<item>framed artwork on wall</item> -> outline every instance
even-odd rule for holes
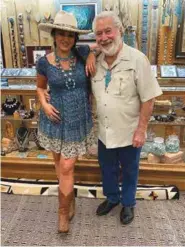
[[[185,67],[177,67],[177,76],[181,78],[185,78]]]
[[[27,45],[26,50],[28,61],[28,67],[31,68],[36,66],[36,63],[40,57],[45,55],[46,54],[50,53],[52,49],[51,46],[28,46]]]
[[[36,64],[40,58],[46,54],[46,50],[33,50],[33,60],[34,64]]]
[[[77,20],[78,24],[78,28],[82,30],[92,30],[92,23],[96,15],[101,12],[102,8],[102,1],[100,0],[80,0],[75,2],[74,0],[57,0],[59,1],[55,1],[56,5],[57,11],[62,10],[66,11],[67,12],[73,13]],[[82,35],[79,36],[80,40],[95,40],[95,36],[93,32],[93,31],[88,34]]]
[[[174,65],[161,65],[160,67],[161,77],[169,78],[172,77],[177,77],[177,73],[176,66]]]

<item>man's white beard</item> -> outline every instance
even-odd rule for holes
[[[114,41],[110,44],[110,47],[104,48],[100,43],[100,48],[103,53],[107,56],[112,56],[116,54],[118,52],[120,45],[123,41],[122,42],[122,38],[119,34]]]

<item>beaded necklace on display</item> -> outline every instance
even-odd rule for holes
[[[158,26],[159,10],[159,0],[152,0],[152,4],[151,17],[150,40],[150,44],[149,57],[150,61],[152,64],[156,64],[156,58],[157,44],[158,30]]]
[[[148,30],[149,22],[148,24],[149,8],[149,1],[147,0],[143,0],[142,8],[143,6],[142,13],[142,23],[141,40],[141,50],[146,56],[148,52]]]
[[[17,54],[18,56],[17,49],[15,35],[15,19],[12,17],[11,16],[8,20],[10,25],[9,24],[10,32],[9,30],[10,34],[11,49],[12,57],[13,67],[16,68],[20,67],[18,65],[18,61]]]
[[[68,90],[69,89],[74,89],[76,84],[75,81],[74,70],[75,72],[75,58],[73,54],[71,52],[68,57],[63,58],[57,55],[56,49],[55,52],[55,59],[56,67],[60,70],[63,75],[65,79],[65,81],[64,82]],[[64,69],[61,64],[61,61],[69,61],[69,70],[64,70]]]

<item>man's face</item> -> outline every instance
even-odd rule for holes
[[[96,41],[102,52],[106,54],[105,55],[109,56],[113,56],[114,55],[118,52],[120,45],[122,42],[121,34],[118,28],[114,26],[114,24],[112,18],[108,17],[104,18],[97,20],[96,25]]]

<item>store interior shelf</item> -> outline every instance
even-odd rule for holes
[[[55,180],[56,176],[54,167],[54,163],[52,158],[48,159],[26,158],[20,158],[2,157],[2,167],[1,173],[2,177],[18,178],[34,179]],[[162,185],[173,184],[177,186],[181,190],[185,190],[185,163],[179,164],[175,164],[149,163],[145,160],[141,160],[140,165],[139,179],[139,183],[144,184],[155,184]],[[77,161],[75,168],[75,182],[83,184],[100,184],[101,180],[100,170],[97,159],[88,159],[82,158]]]
[[[4,95],[21,95],[19,94],[26,95],[31,95],[29,96],[34,95],[35,97],[36,93],[36,90],[34,89],[8,89],[2,88],[1,90],[1,94]]]

